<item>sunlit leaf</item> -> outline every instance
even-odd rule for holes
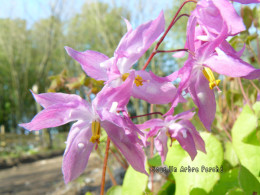
[[[259,173],[260,167],[260,147],[250,144],[244,143],[243,140],[246,137],[257,129],[258,121],[258,119],[248,105],[246,105],[238,118],[235,123],[233,127],[231,132],[232,134],[232,143],[235,151],[242,165],[244,166],[260,181]],[[256,112],[258,109],[258,107],[254,106]]]
[[[122,190],[122,194],[126,195],[130,195],[134,194],[135,195],[140,195],[144,194],[148,181],[148,176],[142,173],[136,171],[130,166],[129,166],[126,172],[123,183]]]
[[[109,195],[121,195],[122,193],[122,186],[120,186],[116,185],[118,186],[113,186],[108,190],[106,194]]]
[[[205,141],[207,154],[205,154],[199,151],[197,156],[195,158],[193,162],[190,157],[178,144],[174,143],[172,147],[169,147],[169,151],[165,163],[166,165],[171,166],[177,167],[177,172],[173,172],[176,182],[176,195],[189,194],[193,188],[199,188],[203,190],[208,193],[213,187],[220,177],[220,172],[206,172],[205,169],[218,166],[219,170],[217,171],[222,171],[221,166],[223,159],[223,150],[221,144],[212,134],[208,133],[200,133],[204,141]],[[180,172],[185,169],[183,168],[187,168],[187,172]],[[195,172],[188,172],[188,168],[189,168]],[[198,170],[197,172],[194,170]]]

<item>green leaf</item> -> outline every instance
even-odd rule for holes
[[[238,165],[238,162],[239,164],[238,158],[234,150],[233,146],[231,142],[226,142],[225,145],[224,159],[228,161],[233,167],[237,165]]]
[[[245,137],[244,137],[242,141],[245,143],[254,145],[256,146],[260,146],[260,127],[257,127],[255,130],[250,133]]]
[[[241,187],[247,195],[248,194],[253,194],[253,192],[255,192],[260,193],[260,184],[259,182],[251,172],[243,166],[240,167],[239,176],[239,182]]]
[[[246,42],[248,43],[252,41],[258,37],[258,34],[254,33],[256,34],[248,35],[246,38]]]
[[[243,7],[241,11],[242,11],[242,13],[243,21],[246,27],[246,29],[249,29],[252,24],[253,20],[253,11],[249,8],[251,7],[246,6],[244,7]]]
[[[118,186],[113,186],[110,188],[109,189],[106,194],[109,195],[121,195],[122,193],[122,186],[116,185]]]
[[[221,173],[220,179],[216,185],[214,187],[212,191],[209,195],[215,195],[224,194],[230,190],[236,187],[239,187],[238,178],[238,173],[239,169],[237,168],[236,168],[224,173]]]
[[[245,195],[245,194],[241,188],[235,188],[231,190],[226,193],[226,195]]]
[[[158,195],[163,195],[174,194],[175,190],[175,184],[169,181],[166,181],[163,186],[162,186],[160,190],[157,194]]]
[[[140,195],[144,194],[148,181],[148,176],[142,173],[135,171],[130,165],[129,168],[128,168],[124,178],[122,190],[122,194],[126,195],[130,195],[134,194],[136,195]]]
[[[207,193],[205,192],[206,191],[200,188],[193,188],[191,192],[190,191],[190,195],[207,195]]]
[[[161,166],[161,159],[160,155],[156,154],[158,155],[156,155],[150,159],[148,159],[148,163],[151,167],[152,166],[156,167]]]
[[[258,120],[257,116],[255,116],[253,112],[249,107],[250,106],[246,105],[238,118],[235,123],[231,131],[232,135],[232,143],[235,151],[242,165],[246,167],[252,174],[256,176],[259,181],[260,181],[259,173],[260,167],[260,147],[251,144],[247,144],[242,141],[250,134],[256,130],[258,124]],[[254,106],[254,108],[259,108],[256,106]]]
[[[176,195],[189,194],[193,188],[199,188],[203,190],[208,193],[213,187],[220,177],[219,172],[207,172],[202,168],[218,167],[221,172],[221,166],[223,159],[223,150],[221,144],[212,134],[208,133],[201,133],[202,138],[205,142],[207,154],[205,154],[199,151],[193,162],[187,152],[182,149],[179,144],[175,143],[169,149],[165,163],[166,165],[171,166],[177,167],[177,172],[173,172],[176,182]],[[191,172],[185,171],[187,172],[181,172],[185,168],[190,168],[198,171]]]

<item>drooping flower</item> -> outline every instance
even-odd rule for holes
[[[229,35],[236,34],[240,32],[239,30],[243,30],[242,25],[239,28],[231,24],[225,13],[225,9],[229,8],[231,18],[235,20],[234,24],[239,24],[240,22],[235,13],[234,8],[230,7],[231,4],[228,1],[222,0],[226,6],[216,6],[220,3],[216,1],[206,1],[202,0],[194,12],[195,14],[190,16],[187,28],[187,37],[186,46],[192,54],[189,55],[188,59],[180,70],[175,72],[168,77],[170,80],[174,80],[179,77],[181,80],[178,90],[179,94],[183,89],[190,93],[192,99],[199,109],[198,114],[202,122],[209,131],[215,117],[216,107],[214,91],[212,90],[214,87],[218,88],[220,81],[215,79],[213,71],[230,77],[240,77],[248,79],[256,79],[260,77],[260,69],[257,69],[240,59],[243,49],[241,51],[237,52],[229,45],[226,39]],[[218,13],[217,18],[218,23],[208,25],[211,12],[208,12],[213,8],[215,15]],[[167,114],[172,114],[175,105],[173,105]],[[209,5],[208,9],[205,5]],[[216,9],[219,10],[217,13]]]
[[[176,140],[179,142],[183,149],[187,151],[191,158],[193,160],[197,154],[197,149],[205,153],[206,153],[205,148],[205,144],[203,140],[200,136],[198,132],[193,125],[189,120],[192,118],[195,113],[191,110],[179,114],[174,116],[168,116],[164,119],[153,119],[149,120],[142,124],[137,125],[141,130],[150,129],[150,131],[146,134],[144,142],[150,137],[154,137],[154,144],[156,149],[161,157],[162,164],[165,160],[167,155],[168,150],[167,143],[168,138],[170,138],[172,142]]]
[[[91,104],[90,104],[79,96],[75,95],[60,93],[53,93],[33,94],[36,101],[42,105],[44,109],[33,118],[31,122],[22,124],[19,125],[26,129],[31,130],[38,130],[46,128],[56,127],[65,124],[69,122],[76,121],[71,127],[66,144],[66,149],[64,153],[62,169],[65,183],[67,183],[76,178],[83,172],[88,162],[89,156],[94,146],[98,144],[101,134],[101,127],[103,127],[109,137],[126,158],[133,168],[140,172],[147,174],[145,170],[145,164],[146,158],[142,148],[142,142],[138,137],[138,133],[142,134],[142,132],[127,118],[118,114],[117,111],[124,110],[125,105],[129,100],[131,94],[123,89],[133,84],[134,75],[132,73],[124,83],[124,84],[116,89],[109,87],[105,87],[96,97]]]
[[[161,77],[157,77],[151,72],[141,71],[136,71],[131,68],[138,60],[150,47],[164,30],[165,22],[163,13],[162,11],[155,20],[148,22],[137,27],[136,29],[132,29],[131,25],[126,19],[125,21],[127,25],[127,33],[124,35],[114,53],[114,57],[110,58],[98,52],[88,50],[83,52],[79,52],[72,49],[73,48],[65,47],[65,48],[70,56],[80,63],[86,74],[95,79],[105,81],[107,85],[114,87],[120,86],[125,80],[131,72],[134,72],[135,77],[133,87],[124,90],[130,90],[133,97],[141,99],[154,104],[163,104],[171,102],[176,93],[176,89],[172,83],[168,79]]]

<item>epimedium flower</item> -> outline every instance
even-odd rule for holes
[[[165,22],[163,12],[161,12],[157,18],[139,26],[135,29],[132,29],[131,25],[126,19],[125,21],[127,25],[127,32],[120,41],[116,49],[112,58],[110,58],[103,54],[95,51],[88,50],[83,52],[79,52],[69,47],[65,47],[68,54],[73,58],[80,63],[86,74],[95,79],[105,81],[106,85],[114,87],[120,86],[132,71],[135,74],[134,85],[129,88],[124,90],[131,90],[131,95],[136,98],[142,99],[150,103],[157,104],[163,104],[171,102],[176,93],[176,89],[172,83],[166,78],[155,76],[152,72],[148,72],[141,70],[135,71],[132,67],[138,60],[150,47],[164,30]]]
[[[123,88],[133,84],[134,75],[132,73],[124,83],[124,84],[116,89],[109,87],[103,88],[101,92],[97,94],[96,98],[92,101],[92,105],[78,95],[59,93],[51,93],[33,94],[35,99],[44,109],[33,118],[31,122],[22,124],[19,125],[30,131],[60,126],[69,122],[76,121],[71,127],[66,143],[66,147],[63,158],[62,170],[65,183],[68,183],[78,177],[84,170],[88,162],[89,156],[94,146],[99,144],[99,140],[101,135],[101,126],[105,130],[108,136],[111,140],[126,158],[133,168],[140,172],[147,174],[145,167],[146,158],[142,148],[142,141],[138,138],[138,134],[143,134],[129,119],[124,116],[119,115],[117,111],[124,110],[125,104],[129,101],[130,93]]]
[[[183,149],[187,151],[193,161],[197,153],[197,149],[205,153],[206,153],[205,148],[205,144],[198,132],[193,125],[189,120],[192,118],[195,113],[190,110],[173,116],[171,115],[164,118],[166,119],[153,119],[149,120],[142,124],[137,125],[141,130],[150,129],[149,132],[145,132],[146,134],[144,139],[144,143],[146,143],[146,140],[151,137],[155,137],[154,142],[155,147],[161,157],[162,164],[165,160],[167,155],[168,150],[167,143],[168,138],[170,137],[171,143],[176,140],[179,142]]]
[[[187,37],[186,46],[189,50],[191,54],[189,55],[188,59],[180,70],[175,72],[167,77],[171,80],[174,80],[179,77],[181,81],[179,85],[178,92],[179,94],[183,90],[190,93],[191,97],[198,108],[198,115],[205,127],[209,130],[215,117],[216,107],[214,91],[212,89],[219,86],[220,80],[216,80],[213,72],[231,77],[240,77],[248,79],[256,79],[260,77],[260,69],[257,69],[240,59],[243,52],[243,48],[241,51],[237,52],[230,46],[226,40],[226,38],[230,35],[239,33],[239,29],[243,30],[240,24],[240,28],[231,26],[229,19],[225,14],[221,15],[224,11],[222,10],[218,12],[221,19],[217,20],[219,23],[217,28],[221,27],[216,35],[214,32],[214,26],[207,27],[207,22],[201,22],[205,19],[207,21],[207,14],[212,14],[208,11],[202,11],[198,8],[194,12],[195,14],[190,16],[187,28]],[[207,5],[216,9],[216,1],[206,1]],[[172,114],[175,105],[173,104],[167,114]],[[225,11],[230,4],[228,1],[220,0],[225,2],[227,7],[223,8]],[[220,5],[217,9],[223,9]],[[231,15],[235,15],[234,11]],[[238,18],[236,23],[239,23]],[[199,2],[205,2],[203,0]],[[207,9],[204,6],[203,9]],[[231,11],[234,10],[230,8]]]

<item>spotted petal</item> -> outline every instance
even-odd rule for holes
[[[70,132],[67,139],[67,145],[63,158],[62,171],[64,176],[64,180],[66,184],[71,181],[75,179],[81,174],[82,174],[85,169],[88,162],[89,157],[94,145],[93,143],[89,141],[92,134],[91,133],[91,129],[90,125],[84,122],[77,122],[72,125]]]
[[[198,71],[191,81],[188,89],[192,98],[194,102],[197,106],[199,110],[198,115],[200,119],[206,128],[210,131],[212,122],[214,121],[216,110],[216,105],[214,91],[209,88],[209,83],[202,73],[202,71]]]

